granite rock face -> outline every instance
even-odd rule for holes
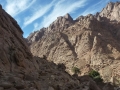
[[[120,68],[119,63],[120,65],[120,43],[119,45],[120,39],[119,31],[120,29],[119,14],[116,15],[119,15],[115,17],[116,13],[120,13],[119,6],[119,2],[115,2],[117,3],[109,3],[106,8],[104,8],[102,12],[95,14],[97,15],[92,15],[90,14],[86,16],[81,16],[79,17],[75,20],[71,19],[70,15],[68,14],[62,17],[58,17],[56,21],[55,21],[48,27],[44,29],[44,35],[42,35],[36,42],[35,40],[31,43],[30,48],[33,55],[36,56],[41,57],[46,56],[47,60],[52,61],[56,63],[61,63],[65,64],[66,68],[67,71],[71,74],[72,74],[71,69],[73,67],[77,67],[80,69],[81,73],[80,75],[84,75],[86,74],[92,69],[99,71],[101,75],[105,82],[114,82],[115,79],[116,81],[120,79],[120,75],[119,71],[116,71]],[[36,37],[36,33],[32,33],[32,37],[29,41]],[[110,16],[106,16],[108,12]],[[117,80],[116,78],[115,74],[116,76],[117,74]],[[37,33],[40,32],[39,30]],[[114,14],[111,13],[115,12],[114,13]],[[112,21],[115,20],[115,22]]]
[[[65,71],[66,67],[62,64],[56,65],[56,64],[52,62],[48,62],[46,57],[44,55],[44,58],[34,57],[31,54],[27,44],[26,41],[31,45],[35,42],[39,41],[39,38],[43,38],[46,33],[45,33],[44,29],[39,32],[35,32],[34,39],[32,35],[31,35],[28,40],[23,39],[22,35],[23,33],[16,21],[2,9],[2,7],[0,4],[0,56],[0,90],[90,90],[90,88],[94,87],[96,88],[91,90],[98,90],[100,89],[96,83],[89,77],[86,80],[82,81],[80,79],[81,77],[78,78],[78,76],[76,77],[70,75]],[[69,18],[69,14],[64,17],[67,18],[63,20],[65,24],[68,20],[69,21],[73,20]]]
[[[120,22],[120,2],[119,1],[115,3],[112,2],[108,3],[108,4],[100,13],[101,18],[102,17],[106,17],[110,19],[111,21],[116,22],[116,21]]]

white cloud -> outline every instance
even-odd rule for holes
[[[36,28],[32,31],[35,31],[35,29],[37,30],[41,29],[37,27],[39,27],[39,23],[34,23],[34,28]]]
[[[36,9],[35,12],[34,11],[32,15],[25,18],[24,21],[24,26],[22,27],[25,27],[30,24],[37,19],[41,17],[50,10],[50,9],[54,4],[55,0],[52,0],[54,1],[49,4],[43,7],[41,7],[41,6]]]
[[[109,1],[110,0],[99,0],[101,1],[97,3],[90,7],[87,7],[89,8],[85,10],[82,14],[83,15],[91,14],[95,14],[96,12],[101,10]],[[103,4],[103,2],[104,2],[104,3]]]
[[[65,15],[67,13],[73,12],[74,14],[74,10],[75,10],[82,7],[86,5],[86,1],[88,0],[77,0],[76,2],[71,0],[66,0],[68,1],[64,0],[61,0],[59,1],[55,4],[53,9],[51,13],[46,16],[44,16],[44,20],[40,22],[43,22],[36,27],[34,27],[34,30],[37,30],[43,27],[46,27],[50,25],[50,23],[51,23],[55,20],[56,20],[57,17]]]
[[[8,12],[11,16],[15,17],[17,15],[30,7],[36,0],[31,0],[33,1],[29,0],[6,0],[7,4],[6,2],[5,8],[6,12]]]
[[[57,5],[55,5],[53,10],[49,15],[44,18],[42,25],[44,27],[46,27],[55,20],[58,16],[62,16],[66,14],[67,13],[73,12],[73,11],[86,5],[86,1],[88,0],[77,0],[76,2],[73,0],[74,1],[70,0],[61,0],[57,3],[55,4]]]
[[[35,28],[39,26],[38,25],[40,24],[36,23],[34,25]]]

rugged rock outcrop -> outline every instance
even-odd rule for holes
[[[52,62],[47,62],[49,61],[45,60],[46,57],[44,55],[44,60],[43,58],[35,57],[33,57],[29,50],[27,45],[25,41],[22,36],[23,33],[16,21],[2,9],[2,7],[0,4],[0,56],[1,54],[0,61],[0,90],[91,90],[100,90],[100,89],[94,81],[89,77],[85,77],[86,79],[87,80],[83,80],[83,78],[76,76],[77,77],[69,75],[65,70],[66,67],[62,64],[56,65],[56,64]],[[31,46],[31,43],[37,41],[44,36],[44,30],[39,32],[35,32],[36,34],[35,38],[34,39],[32,35],[29,37],[31,41],[29,43]],[[69,17],[67,14],[66,19],[69,20],[68,17]]]
[[[110,81],[114,83],[114,80],[119,82],[120,76],[119,70],[120,66],[119,67],[120,61],[120,46],[119,41],[120,43],[120,38],[119,34],[120,26],[119,18],[117,15],[116,17],[111,13],[115,13],[115,14],[120,12],[119,7],[119,2],[115,2],[117,3],[109,3],[106,8],[104,8],[101,12],[94,15],[81,16],[79,17],[75,20],[71,19],[70,15],[68,14],[62,17],[58,17],[57,20],[52,23],[49,27],[44,30],[44,35],[42,35],[36,42],[35,40],[31,43],[30,48],[33,55],[36,56],[43,57],[43,55],[47,57],[47,60],[52,61],[58,64],[59,63],[63,63],[67,66],[66,70],[70,73],[72,73],[71,68],[76,66],[77,67],[81,70],[81,75],[84,75],[88,73],[91,69],[91,68],[96,70],[99,71],[102,76],[102,77],[106,82],[110,82]],[[31,40],[37,36],[33,36],[37,34],[33,32]],[[110,16],[107,16],[108,11]],[[66,21],[67,25],[63,22]],[[66,19],[67,16],[70,19]],[[117,20],[114,23],[113,20]],[[112,11],[112,12],[109,11],[113,10]]]
[[[43,28],[39,31],[34,31],[36,32],[32,33],[28,36],[26,40],[29,45],[34,42],[37,42],[39,39],[40,38],[43,36],[46,29],[47,28]]]
[[[103,9],[100,13],[99,15],[102,17],[106,17],[110,19],[111,21],[115,22],[119,21],[117,22],[120,22],[120,2],[119,1],[115,3],[113,2],[108,3],[108,5],[104,8]]]
[[[65,16],[61,16],[56,19],[58,20],[56,20],[51,24],[50,25],[48,28],[43,28],[38,31],[36,31],[32,33],[27,37],[27,41],[29,44],[32,43],[39,41],[39,39],[43,37],[48,35],[48,33],[50,33],[54,32],[52,33],[56,32],[60,32],[65,29],[72,25],[74,22],[74,21],[71,16],[67,13]]]
[[[2,73],[4,72],[0,72],[0,90],[89,90],[90,88],[94,88],[91,90],[100,90],[100,89],[94,81],[88,77],[84,77],[87,79],[83,81],[82,81],[80,76],[78,80],[78,77],[74,77],[70,76],[66,71],[65,73],[65,66],[63,65],[57,65],[52,62],[48,62],[48,61],[42,58],[36,57],[34,57],[34,61],[35,59],[39,65],[39,69],[40,68],[35,74],[35,72],[31,74],[17,73],[13,72],[15,73],[8,72]],[[19,72],[19,69],[18,70]]]
[[[15,20],[2,9],[2,6],[0,6],[0,56],[1,54],[0,61],[0,69],[1,71],[5,71],[10,72],[8,71],[15,72],[13,71],[17,72],[19,68],[20,69],[24,71],[22,72],[28,72],[34,70],[35,70],[36,67],[35,67],[33,63],[34,63],[32,55],[29,49],[28,48],[27,44],[23,38],[22,36],[23,32]]]

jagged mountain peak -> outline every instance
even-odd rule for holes
[[[47,28],[43,28],[38,31],[36,31],[32,33],[27,37],[26,41],[30,44],[30,43],[38,41],[43,35],[43,34],[47,35],[47,33],[54,32],[54,31],[59,32],[65,29],[66,28],[67,28],[73,24],[74,22],[74,21],[70,15],[69,13],[66,14],[63,16],[56,17],[58,18],[50,24]]]
[[[73,19],[68,12],[65,16],[62,16],[65,18],[69,20],[73,21]]]
[[[110,81],[110,78],[115,77],[115,74],[114,67],[117,66],[116,69],[118,71],[120,62],[119,63],[120,57],[120,46],[118,42],[120,42],[120,29],[119,19],[120,21],[119,13],[120,9],[119,2],[115,2],[117,3],[109,3],[101,12],[94,15],[90,14],[86,16],[81,16],[79,17],[75,20],[73,20],[69,14],[64,15],[66,16],[61,16],[56,19],[45,31],[45,33],[38,41],[33,44],[30,45],[33,55],[41,57],[45,54],[47,56],[48,60],[53,61],[56,63],[63,63],[66,65],[67,69],[68,72],[71,73],[71,67],[76,66],[81,69],[81,75],[87,74],[86,65],[90,65],[90,67],[100,72],[103,77],[105,81]],[[108,78],[105,77],[106,73],[108,76]],[[115,21],[115,23],[111,23],[111,21]],[[108,69],[109,67],[110,71],[108,71]],[[107,74],[106,72],[107,70],[108,72]],[[119,72],[116,73],[119,74]],[[109,73],[114,73],[112,74]]]
[[[47,30],[50,32],[54,31],[56,29],[58,31],[60,31],[64,29],[64,28],[68,28],[70,26],[74,23],[74,21],[71,16],[67,13],[66,15],[58,17],[57,18],[54,22],[49,25],[51,26],[48,26]],[[60,29],[57,29],[58,28]]]
[[[73,20],[73,18],[69,15],[71,14],[67,13],[63,16],[56,17],[58,18],[56,19],[64,18],[69,20]]]
[[[108,3],[108,5],[104,8],[103,9],[100,13],[99,15],[102,17],[105,17],[111,20],[112,21],[116,21],[120,22],[120,12],[119,14],[120,8],[120,1],[116,2],[115,3],[113,2]]]

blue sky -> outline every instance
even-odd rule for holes
[[[103,7],[105,7],[107,3],[111,1],[113,2],[120,1],[120,0],[0,0],[0,4],[2,5],[6,12],[8,12],[12,17],[16,19],[18,23],[24,32],[24,35],[22,36],[26,37],[32,32],[37,31],[35,30],[40,30],[40,28],[44,27],[48,27],[57,17],[65,15],[67,13],[69,13],[73,18],[74,19],[81,15],[94,14],[97,12],[101,11]]]

